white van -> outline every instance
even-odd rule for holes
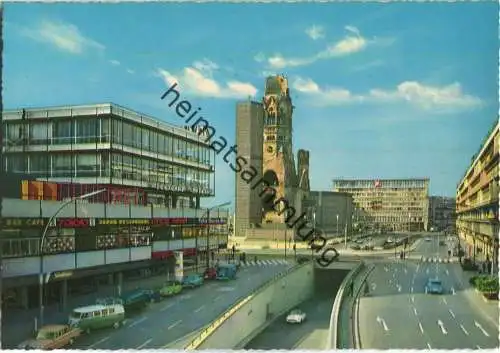
[[[122,325],[125,319],[125,312],[123,304],[97,304],[88,306],[80,307],[74,309],[69,318],[69,325],[73,327],[77,327],[86,332],[86,333],[90,333],[91,330],[109,327],[117,328]]]

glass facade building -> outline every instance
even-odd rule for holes
[[[33,176],[40,180],[76,184],[109,185],[136,188],[147,191],[147,203],[170,207],[199,207],[199,198],[214,196],[214,166],[215,154],[206,141],[205,135],[186,127],[177,127],[123,107],[110,103],[93,105],[10,110],[3,112],[3,147],[6,172]]]

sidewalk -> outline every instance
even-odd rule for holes
[[[354,325],[357,321],[354,317],[356,311],[354,309],[354,302],[355,298],[347,293],[339,311],[338,326],[339,324],[340,334],[338,338],[338,349],[356,349],[354,339]],[[364,295],[362,285],[363,287],[363,280],[369,270],[370,272],[370,266],[366,266],[354,279],[354,295],[357,295],[358,291],[360,297]],[[345,289],[349,291],[349,284]]]
[[[23,341],[32,337],[34,333],[35,325],[35,318],[39,318],[39,307],[32,309],[13,309],[3,310],[2,315],[2,345],[4,349],[14,348]],[[106,286],[101,286],[98,291],[83,295],[68,298],[66,310],[61,310],[60,305],[56,304],[46,306],[44,310],[44,324],[66,323],[71,312],[75,307],[94,304],[96,299],[116,295],[116,285],[110,285]],[[166,275],[159,275],[136,279],[124,280],[121,293],[139,288],[149,289],[164,283],[170,278]],[[189,273],[189,269],[184,272]],[[200,271],[205,270],[202,267]]]

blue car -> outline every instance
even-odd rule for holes
[[[182,285],[185,288],[192,288],[200,286],[204,283],[204,279],[203,276],[196,274],[192,274],[183,278]]]
[[[428,294],[443,294],[443,289],[442,282],[438,279],[429,279],[425,287],[425,293]]]

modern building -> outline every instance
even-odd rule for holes
[[[456,234],[455,228],[456,218],[456,208],[455,197],[430,196],[429,199],[429,230],[438,231],[444,231],[448,232],[452,234]]]
[[[207,220],[207,210],[200,208],[200,198],[214,195],[214,155],[202,132],[170,125],[153,118],[113,104],[22,109],[3,112],[3,162],[10,177],[5,179],[10,194],[3,193],[0,238],[2,253],[3,296],[7,303],[13,301],[24,307],[37,306],[39,275],[43,274],[47,281],[47,300],[60,300],[64,305],[68,294],[83,284],[87,286],[105,281],[121,283],[122,278],[132,271],[173,273],[176,259],[183,258],[185,267],[196,264],[204,264],[204,260],[216,251],[227,246],[227,211],[214,209]]]
[[[262,176],[263,113],[262,103],[248,101],[238,103],[236,109],[236,144],[238,147],[238,155],[247,161],[247,166],[253,166]],[[262,215],[262,198],[258,195],[263,191],[259,188],[254,188],[252,184],[247,182],[242,178],[240,173],[235,173],[235,211],[236,209],[235,235],[244,234],[246,230],[261,223]]]
[[[457,186],[456,201],[457,220],[456,225],[458,234],[466,243],[465,255],[476,261],[493,261],[494,267],[498,265],[499,208],[499,148],[500,142],[499,123],[495,122],[494,126],[489,131],[478,152],[473,156],[472,161],[465,174]]]
[[[402,232],[427,230],[428,224],[428,201],[429,179],[333,179],[333,190],[339,192],[345,192],[352,195],[355,209],[354,214],[355,222],[361,224],[364,229]]]
[[[353,216],[353,199],[351,194],[342,192],[320,191],[310,191],[308,198],[305,201],[303,206],[306,211],[308,219],[315,221],[315,228],[321,230],[327,237],[348,235],[352,234]]]

